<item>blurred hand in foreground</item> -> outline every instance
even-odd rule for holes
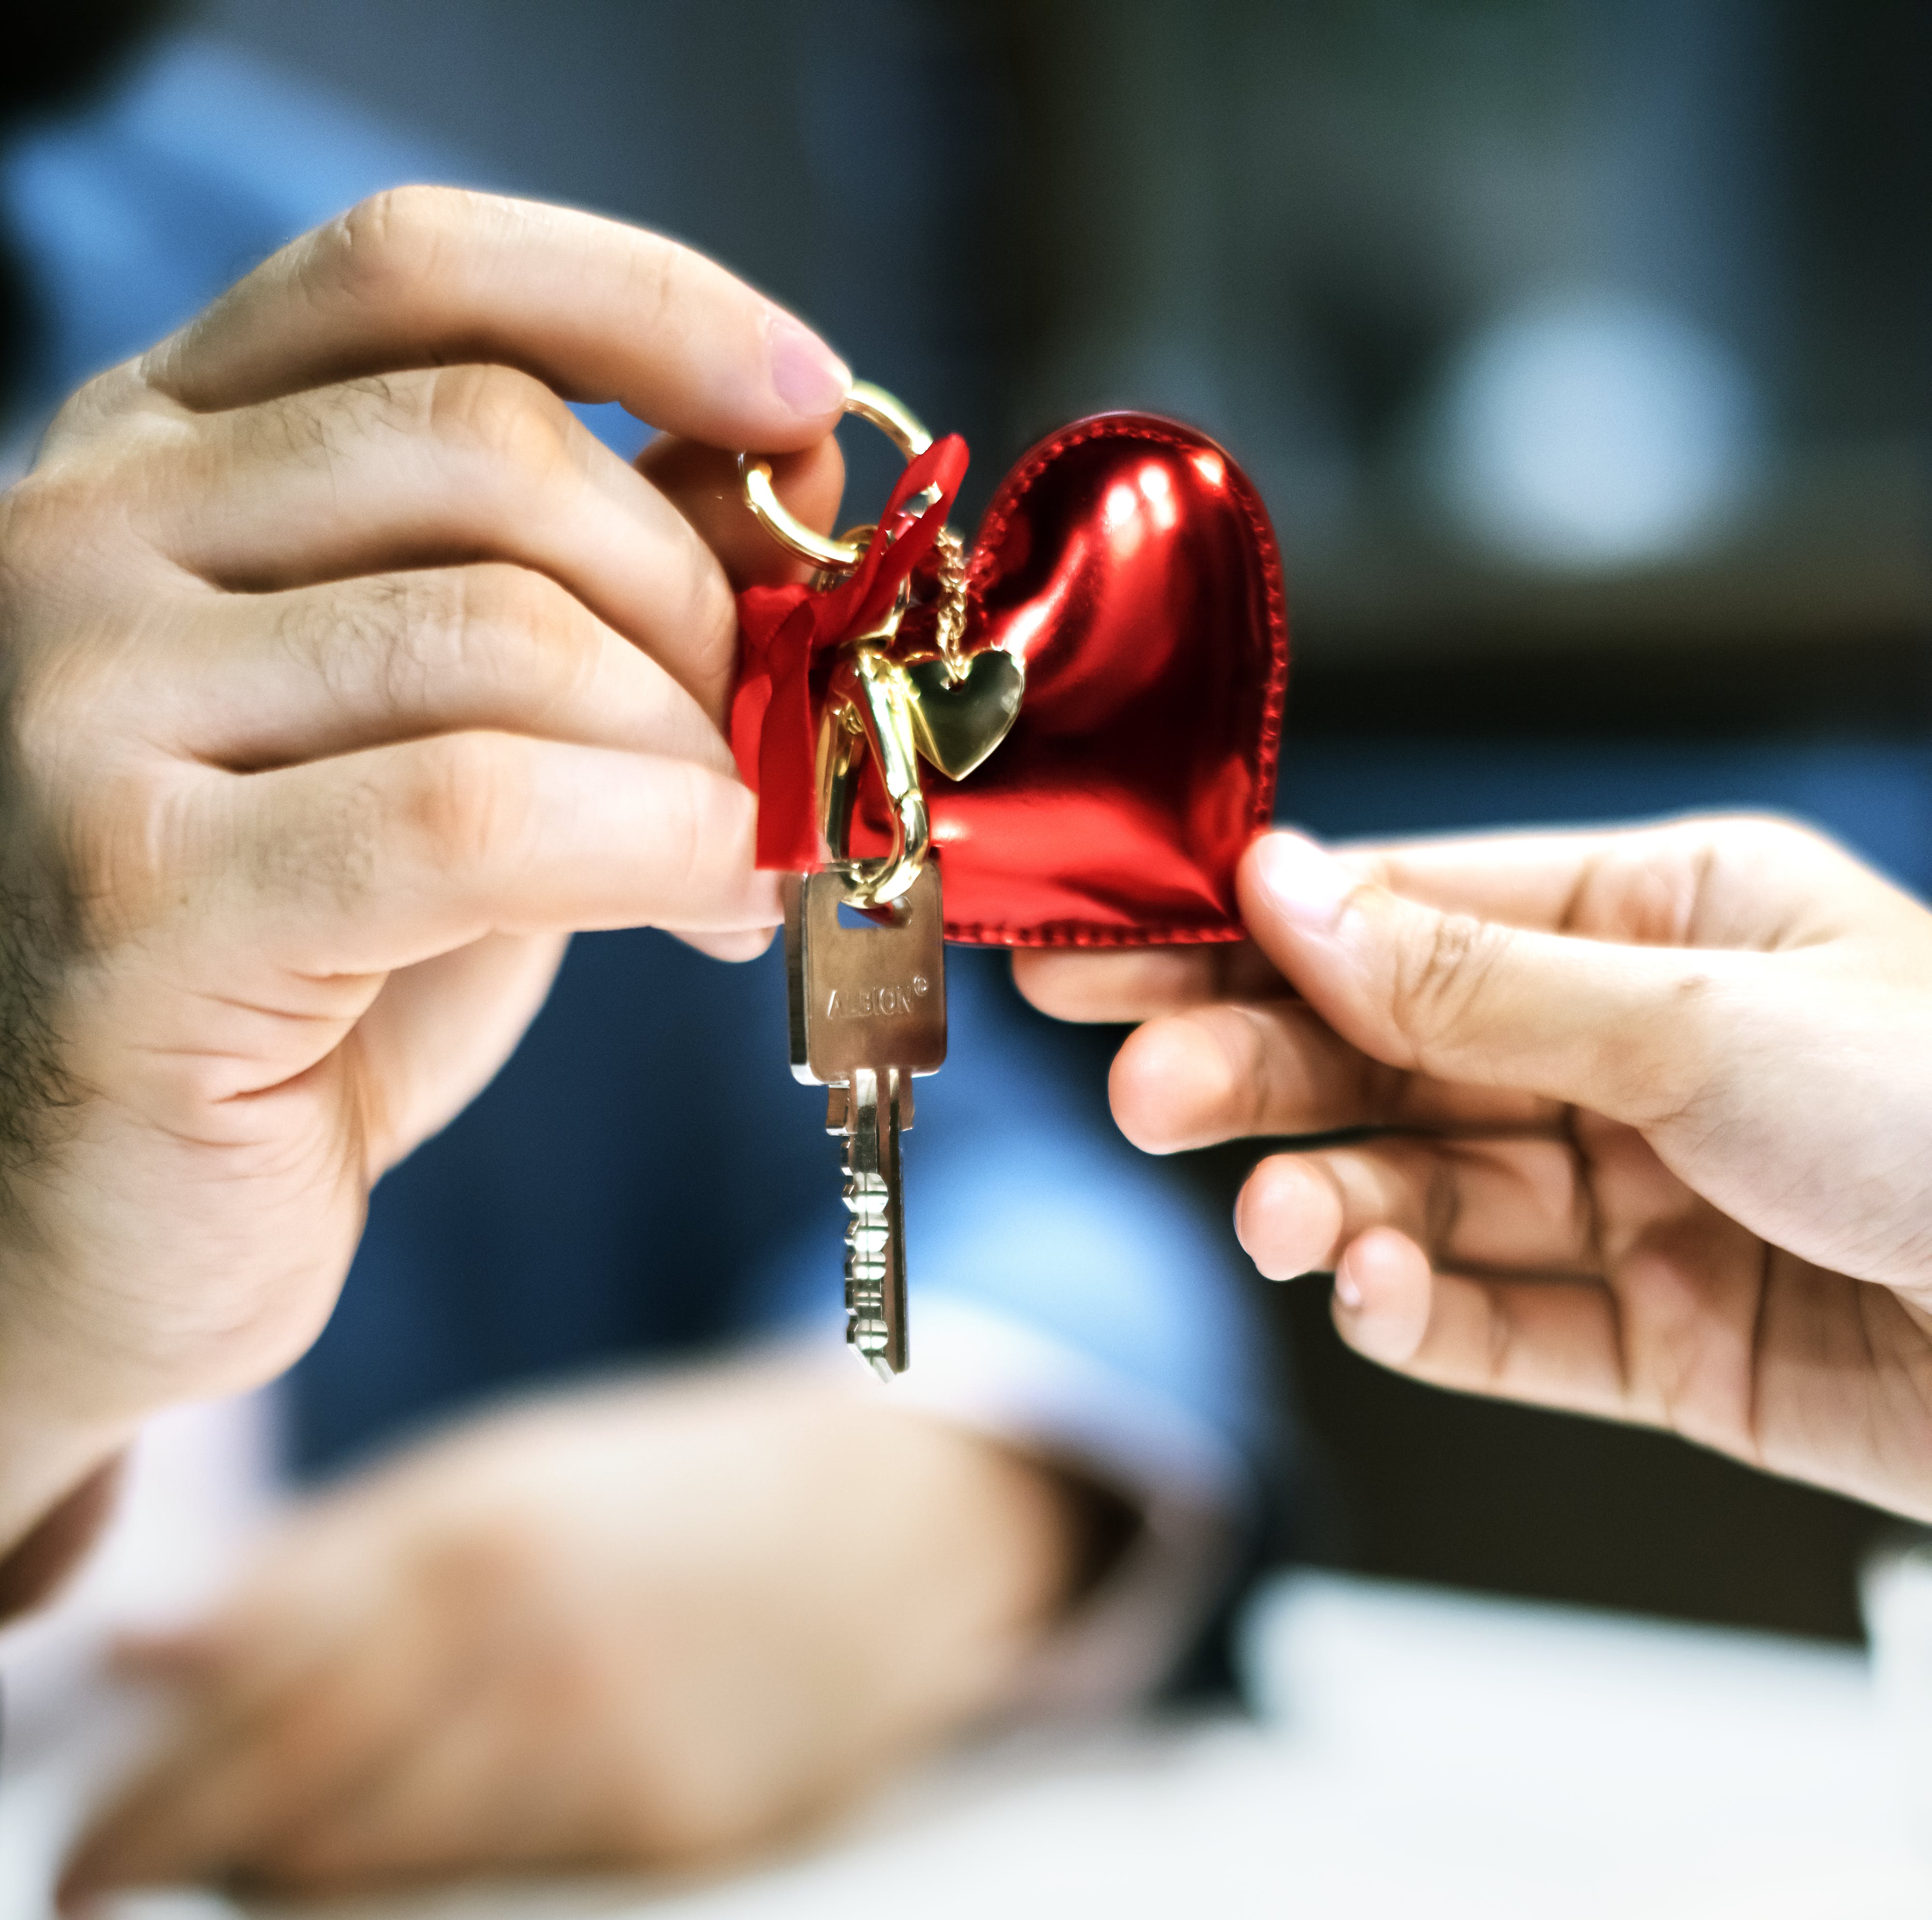
[[[1262,1160],[1240,1196],[1237,1232],[1264,1274],[1334,1269],[1336,1324],[1364,1355],[1436,1384],[1662,1426],[1766,1468],[1932,1520],[1932,914],[1816,834],[1777,822],[1711,818],[1618,831],[1519,835],[1325,851],[1290,833],[1258,840],[1240,869],[1240,900],[1252,947],[1105,956],[1022,955],[1016,971],[1029,998],[1064,1018],[1142,1021],[1112,1068],[1114,1112],[1130,1138],[1156,1153],[1248,1136],[1351,1135]]]
[[[718,724],[734,663],[731,570],[783,558],[727,500],[729,448],[772,449],[795,512],[827,524],[841,485],[833,426],[849,376],[814,336],[719,268],[667,240],[584,214],[466,193],[406,188],[368,202],[278,254],[176,335],[89,384],[59,414],[31,474],[0,500],[0,1556],[165,1403],[229,1392],[272,1376],[302,1352],[331,1311],[376,1177],[455,1113],[500,1064],[542,1000],[571,929],[652,923],[740,956],[760,950],[779,914],[773,876],[752,870],[753,799],[737,782]],[[670,432],[634,470],[585,431],[566,399],[614,400]]]
[[[693,1863],[744,1854],[830,1814],[904,1759],[1005,1700],[1021,1664],[1069,1594],[1078,1559],[1061,1482],[995,1444],[898,1408],[842,1370],[767,1363],[525,1406],[458,1429],[298,1512],[232,1601],[200,1628],[128,1647],[128,1664],[178,1688],[182,1714],[166,1748],[80,1844],[62,1895],[70,1905],[111,1887],[218,1879],[308,1892],[494,1868]]]

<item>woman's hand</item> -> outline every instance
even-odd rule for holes
[[[1661,1426],[1760,1466],[1932,1519],[1932,914],[1814,832],[1761,820],[1703,820],[1621,831],[1523,835],[1324,852],[1296,835],[1267,836],[1246,856],[1239,887],[1253,948],[1109,956],[1022,956],[1018,977],[1036,1004],[1068,1018],[1150,1020],[1127,1040],[1112,1070],[1112,1103],[1129,1137],[1158,1152],[1243,1136],[1348,1135],[1263,1160],[1240,1196],[1237,1231],[1268,1276],[1334,1268],[1336,1324],[1363,1354],[1436,1383]]]
[[[63,1891],[69,1903],[110,1887],[223,1878],[304,1892],[493,1868],[688,1863],[745,1854],[838,1808],[890,1768],[997,1703],[1068,1589],[1074,1563],[1065,1504],[1048,1473],[815,1366],[764,1364],[563,1399],[483,1420],[298,1514],[234,1600],[203,1628],[129,1649],[133,1665],[178,1686],[183,1712],[170,1744],[80,1845]]]

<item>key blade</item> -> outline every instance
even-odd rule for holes
[[[907,1270],[901,1153],[902,1094],[910,1083],[910,1076],[896,1066],[884,1076],[877,1127],[881,1174],[886,1188],[888,1265],[884,1289],[885,1322],[884,1369],[894,1374],[904,1372],[909,1363],[907,1305]]]
[[[897,1069],[856,1069],[853,1076],[845,1160],[847,1178],[843,1198],[849,1214],[845,1270],[848,1342],[884,1380],[905,1370],[908,1354],[904,1221],[899,1160],[898,1088],[904,1083]]]

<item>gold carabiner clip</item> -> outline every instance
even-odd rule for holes
[[[888,904],[910,890],[922,869],[929,848],[929,820],[918,769],[912,714],[913,697],[905,675],[873,641],[890,642],[910,602],[908,583],[880,628],[850,645],[833,671],[821,723],[818,755],[820,818],[832,864],[844,877],[846,902],[862,909]],[[892,808],[893,844],[890,854],[872,860],[854,860],[850,853],[850,828],[863,756],[869,750]]]

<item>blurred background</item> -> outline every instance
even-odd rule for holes
[[[811,318],[854,364],[973,447],[965,518],[1035,436],[1078,412],[1119,404],[1174,412],[1222,439],[1262,488],[1282,536],[1295,638],[1282,814],[1329,834],[1648,815],[1694,807],[1768,806],[1818,820],[1910,884],[1932,885],[1932,9],[1904,0],[1830,7],[1797,0],[212,0],[176,9],[172,28],[386,124],[434,170],[616,212],[693,241]],[[1380,1376],[1340,1348],[1316,1282],[1271,1296],[1308,1430],[1296,1550],[1363,1570],[1845,1637],[1858,1632],[1852,1570],[1876,1523],[1862,1508],[1759,1478],[1660,1438],[1459,1400]],[[1194,1177],[1229,1202],[1252,1149],[1198,1156]],[[882,451],[854,441],[855,510],[886,484]]]

